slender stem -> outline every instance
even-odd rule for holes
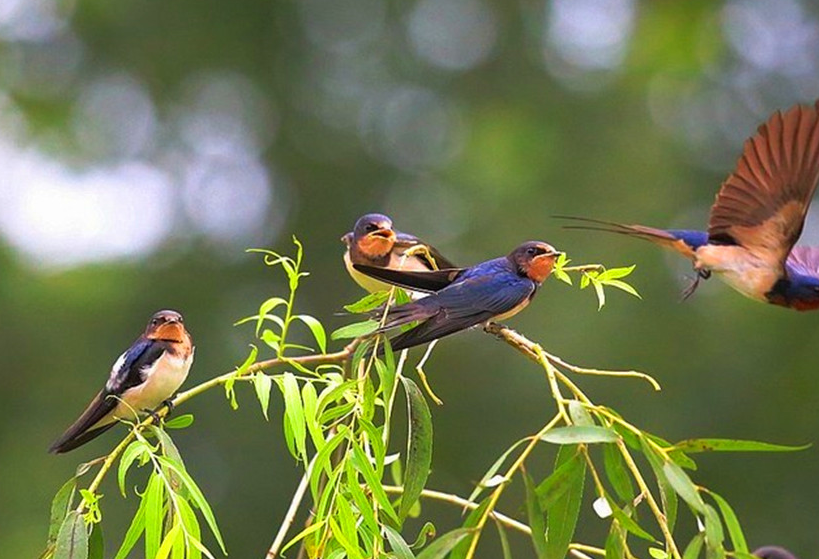
[[[450,503],[469,510],[473,510],[478,508],[479,504],[456,495],[433,490],[425,489],[421,493],[421,497],[432,500]],[[531,528],[527,525],[520,522],[506,515],[492,510],[488,515],[493,519],[508,527],[531,536]],[[405,488],[398,486],[383,486],[385,492],[389,494],[403,494]]]
[[[605,266],[598,264],[586,264],[588,265],[567,266],[562,268],[562,271],[567,272],[577,272],[598,271],[605,270]]]
[[[505,483],[500,485],[495,489],[490,497],[488,505],[479,519],[475,528],[475,532],[465,559],[471,559],[474,555],[483,529],[491,513],[498,501],[505,487],[509,483]],[[516,473],[540,441],[540,437],[560,422],[562,418],[559,413],[535,435],[531,438],[530,442],[507,471],[504,477],[508,480]]]
[[[308,465],[304,473],[293,497],[277,534],[273,542],[266,555],[266,559],[275,559],[284,543],[287,533],[295,520],[298,511],[307,489],[312,470],[315,465],[315,455]]]

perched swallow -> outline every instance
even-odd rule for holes
[[[489,260],[468,268],[455,268],[436,271],[415,271],[395,270],[358,264],[353,265],[357,271],[385,282],[430,294],[416,301],[392,308],[387,312],[385,325],[377,331],[382,332],[417,321],[421,322],[417,326],[390,339],[393,350],[400,350],[429,342],[491,320],[503,320],[516,314],[529,304],[541,284],[552,272],[555,261],[560,253],[544,242],[532,241],[520,245],[507,256]]]
[[[364,215],[358,219],[352,231],[344,235],[341,239],[347,247],[344,257],[346,269],[355,282],[369,292],[388,290],[388,285],[354,269],[354,264],[383,268],[400,269],[410,271],[430,271],[456,267],[433,247],[414,236],[394,230],[391,219],[385,215],[373,213]],[[411,253],[406,255],[411,248]]]
[[[762,559],[798,559],[791,552],[784,548],[775,546],[765,546],[753,551],[753,555],[754,555]]]
[[[797,310],[819,309],[819,247],[793,247],[801,234],[808,209],[819,179],[819,101],[814,107],[795,106],[784,113],[775,112],[745,144],[735,170],[723,183],[712,206],[707,231],[658,229],[639,225],[627,225],[590,219],[558,216],[590,223],[568,228],[600,230],[641,238],[674,250],[692,260],[697,277],[684,296],[692,294],[701,279],[707,279],[713,272],[734,289],[752,299]]]
[[[185,380],[193,359],[194,350],[191,337],[184,327],[182,315],[172,310],[162,310],[153,315],[144,333],[115,362],[104,388],[99,392],[79,418],[52,445],[48,451],[55,453],[64,453],[81,446],[115,425],[118,419],[137,419],[136,414],[153,410],[172,396]]]

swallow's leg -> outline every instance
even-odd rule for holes
[[[503,334],[503,330],[508,330],[507,326],[503,324],[498,322],[489,321],[484,324],[483,328],[486,333],[493,335],[498,339],[503,341],[505,338]]]
[[[429,384],[423,368],[438,340],[433,340],[426,349],[425,353],[420,362],[416,366],[416,370],[422,383],[422,384],[430,397],[437,405],[443,405],[443,401],[433,392]]]
[[[152,410],[147,409],[143,411],[148,415],[152,417],[154,421],[154,424],[159,425],[163,418],[158,414],[163,408],[167,408],[167,413],[163,416],[167,418],[170,416],[174,408],[174,404],[172,399],[164,399],[158,406]]]
[[[711,271],[705,268],[696,270],[696,275],[692,282],[683,290],[682,295],[682,301],[685,301],[695,292],[699,285],[701,280],[708,280],[711,276]]]

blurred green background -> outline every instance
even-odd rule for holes
[[[573,362],[592,366],[639,369],[654,374],[664,387],[659,394],[638,381],[578,378],[591,397],[618,410],[640,426],[672,439],[706,436],[750,438],[790,444],[816,442],[819,431],[819,314],[800,314],[750,302],[713,280],[688,302],[678,303],[689,266],[649,245],[623,238],[561,230],[553,214],[575,214],[664,226],[703,227],[717,186],[732,168],[742,142],[772,110],[819,98],[819,8],[813,0],[651,1],[623,0],[302,0],[288,3],[265,0],[0,0],[0,480],[0,548],[4,557],[35,557],[45,541],[50,498],[78,464],[110,449],[122,428],[65,457],[44,451],[102,385],[114,360],[141,330],[154,310],[170,307],[182,311],[199,348],[187,386],[233,368],[245,357],[253,330],[231,324],[286,287],[247,247],[269,247],[289,252],[292,232],[306,244],[309,277],[300,293],[299,307],[336,328],[347,319],[333,314],[361,294],[342,269],[340,236],[366,211],[384,211],[402,228],[432,241],[454,261],[469,263],[503,254],[525,239],[543,239],[570,253],[575,261],[638,266],[633,279],[644,301],[615,292],[599,314],[592,295],[549,280],[536,302],[511,325]],[[430,486],[464,495],[508,444],[533,432],[553,413],[545,381],[537,368],[481,333],[469,332],[441,343],[426,368],[445,405],[434,409],[435,450]],[[261,557],[276,532],[300,473],[284,447],[277,398],[268,424],[246,386],[234,413],[218,389],[184,406],[198,420],[177,438],[189,467],[213,504],[232,557]],[[818,556],[819,446],[798,454],[703,455],[696,480],[722,493],[736,508],[752,545],[782,544],[806,558]],[[109,555],[121,539],[137,501],[120,499],[110,478],[102,502]],[[603,524],[586,505],[579,538],[598,544]],[[458,511],[429,504],[425,510],[443,529],[459,521]],[[811,216],[803,242],[819,242],[819,222]],[[514,536],[520,558],[531,556],[525,540]],[[480,556],[498,556],[490,536]],[[502,510],[519,513],[513,494]]]

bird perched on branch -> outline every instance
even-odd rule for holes
[[[383,291],[389,289],[388,285],[356,270],[354,264],[376,267],[414,271],[431,271],[447,268],[455,268],[454,264],[447,259],[435,248],[412,235],[396,231],[390,218],[382,214],[372,213],[360,217],[355,224],[353,231],[347,233],[340,239],[348,246],[344,256],[346,269],[355,282],[369,292]]]
[[[697,273],[696,279],[684,293],[686,298],[695,290],[699,282],[714,273],[734,289],[752,299],[797,310],[819,309],[819,247],[794,246],[801,234],[808,209],[819,179],[819,101],[812,107],[797,105],[783,113],[777,111],[745,143],[735,170],[723,183],[712,206],[707,231],[663,229],[566,216],[557,216],[586,223],[567,228],[606,231],[644,239],[676,251],[691,260]]]
[[[507,256],[489,260],[467,268],[454,268],[435,271],[417,271],[395,270],[354,263],[354,268],[361,273],[385,282],[430,294],[413,302],[389,308],[384,326],[377,331],[382,332],[417,321],[421,322],[417,326],[390,339],[391,345],[395,351],[426,343],[491,320],[503,320],[516,314],[529,304],[541,284],[552,272],[556,259],[561,253],[545,242],[531,241],[520,245]]]
[[[141,412],[152,412],[171,397],[186,379],[193,359],[194,350],[191,337],[184,327],[182,315],[169,309],[154,314],[142,335],[117,360],[104,387],[95,397],[83,413],[52,445],[48,451],[55,453],[64,453],[85,444],[110,428],[120,419],[136,420]]]

